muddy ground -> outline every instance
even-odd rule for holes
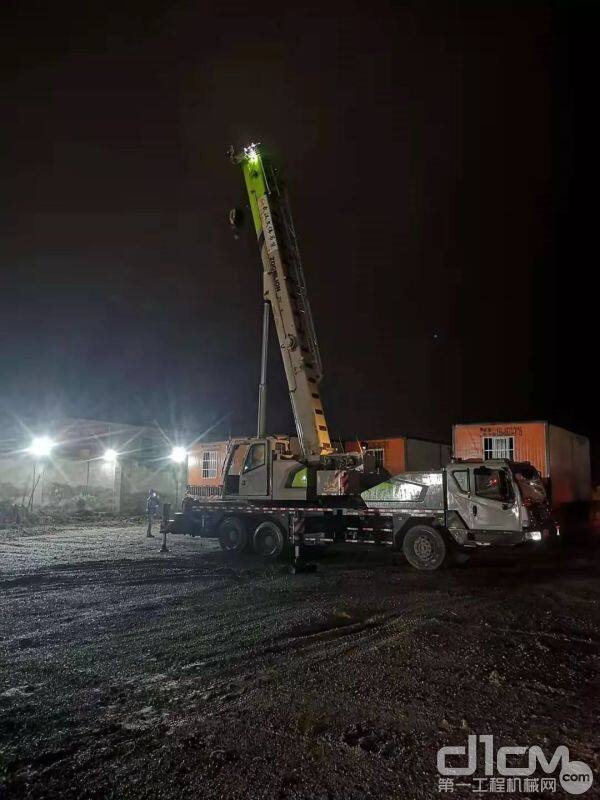
[[[0,531],[0,798],[314,798],[347,800],[439,797],[436,752],[441,745],[464,745],[468,733],[492,733],[498,744],[539,744],[549,752],[562,743],[596,772],[595,784],[583,797],[598,796],[600,757],[599,714],[600,674],[600,551],[583,548],[541,555],[511,552],[503,556],[483,555],[467,567],[428,575],[412,571],[396,553],[374,549],[327,553],[315,574],[292,576],[282,566],[268,567],[254,560],[231,561],[212,543],[173,537],[168,555],[158,554],[159,540],[146,540],[139,525]],[[469,787],[456,787],[453,796],[476,796]],[[496,795],[541,797],[534,793]]]

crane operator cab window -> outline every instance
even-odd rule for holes
[[[252,445],[249,451],[244,465],[243,472],[245,474],[257,468],[265,465],[266,461],[266,447],[265,443],[258,443]]]
[[[267,443],[263,441],[253,443],[250,447],[245,460],[240,481],[240,496],[255,497],[263,497],[267,496],[268,492],[269,471],[267,461]]]

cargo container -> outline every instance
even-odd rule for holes
[[[587,438],[545,421],[511,423],[479,423],[459,424],[453,425],[453,457],[464,459],[486,459],[505,458],[519,462],[527,461],[536,468],[546,483],[553,507],[559,508],[568,504],[591,499],[591,483],[589,442]]]
[[[438,469],[444,466],[451,460],[451,447],[446,444],[404,436],[397,436],[355,441],[345,441],[344,448],[346,452],[358,452],[362,446],[374,459],[375,466],[384,469],[391,475],[407,471],[418,471]]]
[[[203,442],[193,446],[188,452],[187,492],[195,496],[207,499],[220,496],[222,488],[222,469],[230,442],[226,440],[224,441]]]

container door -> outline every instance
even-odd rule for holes
[[[480,530],[492,530],[517,531],[521,529],[520,522],[519,507],[509,473],[506,469],[483,466],[471,467],[470,524],[472,528]]]
[[[248,451],[240,477],[240,489],[239,493],[240,497],[257,498],[267,497],[269,493],[269,465],[270,455],[267,440],[252,443]]]

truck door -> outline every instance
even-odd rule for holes
[[[238,496],[240,489],[240,481],[241,473],[249,447],[246,443],[233,445],[229,452],[225,466],[224,483],[224,496]]]
[[[468,467],[464,465],[455,465],[447,468],[448,478],[447,485],[448,503],[448,507],[459,514],[466,527],[469,528],[473,527],[472,517],[471,484],[472,479]]]
[[[269,496],[269,481],[270,453],[267,441],[261,441],[252,443],[249,448],[241,471],[239,495],[242,497],[255,498],[261,498]]]
[[[482,466],[471,467],[471,481],[470,512],[471,518],[468,523],[470,527],[482,530],[493,530],[516,531],[520,529],[519,507],[515,497],[515,493],[507,470],[501,468]]]

